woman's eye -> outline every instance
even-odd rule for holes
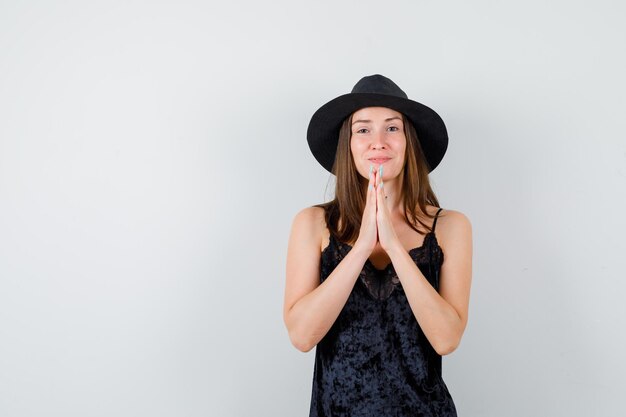
[[[367,129],[363,128],[358,130],[357,129],[356,133],[366,133]]]
[[[387,129],[390,129],[392,131],[397,131],[398,129],[397,127],[393,126],[392,126]]]

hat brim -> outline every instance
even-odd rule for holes
[[[334,99],[325,104],[314,113],[310,121],[307,131],[307,141],[310,149],[316,159],[327,171],[332,172],[338,141],[338,134],[342,123],[352,113],[362,108],[369,107],[387,107],[402,113],[413,123],[428,165],[430,173],[438,166],[446,152],[448,144],[448,136],[446,127],[441,117],[429,107],[410,99],[375,93],[348,93]]]

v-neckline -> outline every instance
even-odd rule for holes
[[[419,246],[408,250],[407,252],[413,259],[413,253],[425,248],[427,240],[431,235],[439,247],[436,236],[432,230],[424,235],[423,243]],[[393,268],[393,263],[389,262],[383,269],[378,269],[371,261],[369,257],[368,257],[364,265],[369,265],[374,271],[380,274],[384,273]],[[354,247],[347,243],[342,242],[335,238],[331,233],[329,237],[337,242],[352,249]],[[325,251],[330,245],[330,244],[323,250]]]

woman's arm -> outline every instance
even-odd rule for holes
[[[294,217],[288,247],[286,270],[286,281],[283,316],[292,344],[300,351],[309,352],[326,334],[339,315],[347,300],[367,259],[368,255],[355,246],[341,261],[324,282],[320,284],[321,238],[325,225],[323,209],[318,207],[309,207],[301,211]]]
[[[465,215],[457,211],[447,210],[447,215],[439,218],[437,230],[437,238],[443,249],[445,245],[444,262],[441,268],[439,288],[439,294],[426,279],[408,253],[401,247],[392,248],[388,253],[408,300],[414,315],[427,338],[439,355],[449,354],[458,347],[467,323],[472,270],[472,233],[470,221]]]

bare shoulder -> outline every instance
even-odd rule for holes
[[[319,278],[321,254],[320,250],[321,238],[321,228],[324,224],[323,208],[313,207],[308,207],[299,211],[293,218],[288,245],[286,264],[286,276],[284,310],[285,320],[288,313],[298,300],[316,288],[321,283]]]
[[[293,224],[297,223],[299,226],[303,226],[310,229],[316,229],[320,232],[325,226],[325,213],[322,207],[311,206],[301,209],[294,217]],[[322,236],[319,233],[318,236]]]
[[[461,326],[461,331],[453,347],[447,353],[456,349],[460,341],[468,320],[469,301],[472,276],[472,228],[469,218],[463,213],[457,210],[443,209],[439,215],[435,230],[438,242],[444,254],[440,275],[439,293],[455,310],[460,318]]]
[[[457,210],[442,208],[442,209],[438,217],[437,227],[444,223],[448,225],[466,227],[471,227],[471,222],[467,215]],[[436,213],[440,208],[433,208],[433,213]]]
[[[324,214],[324,210],[322,207],[310,206],[302,209],[294,215],[294,220],[303,221],[315,222],[322,218],[323,221]]]
[[[326,229],[325,224],[325,213],[322,207],[309,206],[299,211],[294,217],[292,223],[292,234],[296,234],[299,237],[304,237],[308,241],[314,240],[318,242],[318,246],[320,246],[321,248],[324,231]]]
[[[443,208],[439,214],[436,226],[435,232],[440,245],[445,252],[445,247],[463,242],[466,244],[472,240],[472,226],[470,220],[467,215],[457,210]]]

